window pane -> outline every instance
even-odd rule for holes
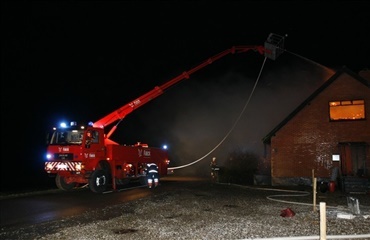
[[[364,105],[364,100],[354,100],[353,103],[355,105],[361,104]]]
[[[345,100],[347,101],[337,101],[329,102],[330,114],[330,120],[352,120],[365,119],[365,115],[364,100],[357,100],[351,101]]]

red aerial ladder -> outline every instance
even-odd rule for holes
[[[101,193],[105,191],[110,187],[115,191],[118,184],[124,184],[137,179],[145,185],[145,175],[143,171],[147,163],[156,163],[159,168],[159,172],[160,176],[166,176],[169,162],[166,150],[158,148],[150,147],[146,144],[138,143],[134,145],[121,145],[109,139],[121,121],[129,114],[138,108],[161,95],[165,90],[179,82],[190,77],[194,73],[212,63],[229,54],[242,53],[250,51],[255,51],[268,58],[275,60],[284,50],[284,37],[271,33],[263,46],[234,46],[208,59],[197,66],[185,72],[139,97],[107,115],[94,123],[87,125],[77,125],[74,121],[68,126],[63,126],[55,128],[48,142],[47,153],[47,160],[45,163],[45,170],[50,176],[55,177],[56,186],[63,190],[70,190],[82,184],[88,184],[91,191],[97,193]],[[106,134],[104,129],[115,123],[115,124]]]

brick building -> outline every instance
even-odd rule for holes
[[[270,164],[272,185],[311,185],[313,175],[320,181],[336,181],[338,187],[346,191],[369,191],[370,167],[370,86],[369,71],[363,71],[357,75],[344,66],[330,78],[269,133],[263,139],[265,150],[265,159]]]

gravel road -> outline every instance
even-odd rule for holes
[[[306,188],[277,188],[214,183],[207,181],[191,181],[180,184],[179,188],[170,192],[164,192],[153,189],[154,194],[150,197],[111,207],[107,207],[98,211],[86,213],[80,216],[41,224],[11,231],[2,231],[0,235],[1,239],[35,239],[50,240],[123,239],[131,240],[162,239],[269,239],[319,239],[325,235],[328,239],[370,239],[370,196],[365,194],[348,195],[338,191],[321,193],[317,193],[316,198],[317,205],[314,211],[312,189]],[[347,196],[358,200],[360,213],[355,214],[354,209],[349,208],[347,202]],[[321,207],[325,206],[326,213],[320,215],[320,203]],[[166,180],[161,183],[166,185]]]

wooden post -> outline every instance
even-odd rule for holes
[[[320,202],[320,240],[324,240],[328,239],[326,237],[326,203],[324,202]]]
[[[317,210],[316,203],[316,190],[317,192],[316,188],[316,184],[317,180],[318,179],[314,178],[313,185],[313,211],[316,211]]]
[[[312,175],[313,183],[312,181],[313,191],[313,211],[316,211],[317,207],[316,209],[316,200],[317,186],[316,188],[317,184],[317,180],[314,176],[314,169],[312,169]]]

